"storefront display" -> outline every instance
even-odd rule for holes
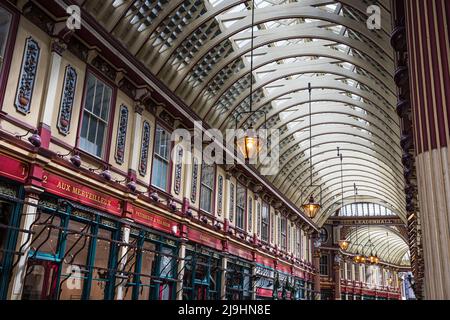
[[[16,256],[15,248],[20,217],[20,212],[22,208],[21,200],[18,198],[22,197],[22,188],[10,181],[1,179],[0,182],[0,299],[4,299],[6,296],[9,283],[9,279],[11,272],[11,267],[14,262]]]
[[[173,300],[176,296],[176,287],[178,256],[178,244],[173,240],[160,235],[136,229],[132,229],[129,245],[127,247],[127,256],[123,268],[117,271],[120,275],[116,282],[116,287],[122,285],[125,287],[124,300]]]
[[[217,252],[210,250],[205,247],[198,245],[188,245],[186,252],[185,261],[183,287],[183,300],[220,300],[221,276],[222,275],[221,262],[222,256]]]
[[[251,300],[254,289],[252,278],[252,266],[250,263],[234,257],[231,257],[227,262],[225,277],[226,281],[226,300]]]
[[[114,274],[110,272],[112,267],[112,257],[117,255],[117,247],[113,243],[119,229],[117,222],[104,218],[93,210],[67,202],[61,202],[51,196],[42,196],[35,220],[32,225],[33,237],[31,242],[23,293],[23,299],[35,300],[40,299],[51,300],[55,299],[68,300],[78,300],[83,299],[100,300],[113,298],[112,278]]]

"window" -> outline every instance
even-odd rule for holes
[[[322,255],[320,258],[320,274],[326,276],[330,275],[329,274],[329,270],[328,266],[329,256],[327,255]]]
[[[280,225],[281,243],[281,249],[285,251],[287,250],[287,220],[285,217],[281,217]]]
[[[352,273],[353,264],[349,263],[347,263],[347,277],[346,279],[350,281],[352,281],[353,280]]]
[[[246,189],[243,185],[237,184],[236,195],[236,227],[237,227],[243,230],[245,229],[245,215],[246,195]]]
[[[323,244],[327,242],[328,240],[328,233],[326,229],[325,228],[321,228],[323,229],[320,229],[320,233],[319,234],[321,243]]]
[[[208,165],[204,164],[202,165],[201,180],[201,191],[200,208],[205,211],[209,213],[213,213],[213,197],[214,187],[215,173],[215,169],[213,165]]]
[[[105,144],[109,122],[110,108],[112,93],[112,88],[107,85],[92,74],[88,74],[86,87],[81,129],[79,147],[90,154],[100,158],[102,158],[104,154]]]
[[[261,239],[266,242],[270,241],[269,240],[269,221],[270,217],[269,216],[270,212],[269,207],[266,203],[263,203],[262,209],[261,222]]]
[[[168,132],[160,126],[158,125],[156,126],[155,141],[155,145],[153,162],[152,179],[152,185],[165,191],[167,190],[169,168],[170,140],[170,136]]]
[[[297,258],[302,258],[302,251],[301,242],[302,238],[301,229],[297,228],[296,227],[295,233],[296,237],[295,242],[296,248],[296,252]]]
[[[10,12],[0,6],[0,74],[3,70],[4,60],[5,58],[7,45],[12,18],[12,16]]]

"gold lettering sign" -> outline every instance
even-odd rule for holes
[[[53,174],[43,173],[43,184],[48,191],[67,198],[102,209],[114,214],[121,215],[122,205],[120,200],[100,194],[95,191],[76,183]]]

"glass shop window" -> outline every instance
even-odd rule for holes
[[[44,212],[38,211],[37,216],[37,220],[32,228],[34,235],[31,245],[32,250],[40,253],[41,254],[46,254],[55,257],[59,252],[59,239],[61,222],[61,218],[54,214],[48,214]]]
[[[97,235],[96,241],[95,256],[93,265],[92,276],[92,280],[90,293],[89,300],[101,300],[105,299],[106,294],[105,293],[107,286],[109,282],[109,265],[110,257],[112,232],[104,229],[99,229]]]
[[[124,300],[150,300],[151,289],[153,285],[153,281],[152,277],[155,271],[155,255],[156,245],[153,243],[148,241],[144,241],[141,249],[136,250],[132,249],[129,252],[124,262],[125,264],[124,271],[127,281],[118,281],[120,285],[125,283],[124,290]],[[138,243],[138,239],[133,239],[130,243],[134,245]]]
[[[68,226],[66,235],[65,254],[62,261],[62,265],[60,281],[60,300],[82,300],[83,287],[88,275],[87,265],[90,241],[90,229],[89,225],[78,221],[70,220]]]
[[[269,217],[270,212],[268,204],[264,203],[263,204],[262,208],[261,223],[261,237],[262,241],[269,242],[269,223],[270,215]]]
[[[6,249],[7,244],[8,236],[9,233],[7,228],[10,224],[12,212],[12,207],[9,203],[0,201],[0,271],[3,263],[4,252],[7,248]]]
[[[215,169],[213,165],[208,165],[204,164],[202,165],[201,180],[201,188],[200,195],[201,193],[200,202],[200,208],[204,211],[208,213],[213,213],[213,195],[214,189],[215,173]]]
[[[185,270],[183,286],[183,300],[220,300],[220,259],[213,257],[213,253],[203,254],[189,250],[186,252],[185,265]]]
[[[152,283],[152,275],[154,271],[155,265],[155,251],[156,247],[153,243],[146,241],[143,246],[143,250],[141,254],[141,264],[139,284],[138,296],[138,300],[149,300],[150,294]]]
[[[226,278],[226,296],[227,300],[250,300],[253,291],[251,277],[251,268],[246,266],[234,263],[229,262],[227,263]]]
[[[97,157],[102,158],[104,154],[109,123],[110,110],[112,97],[112,88],[89,72],[87,78],[84,101],[82,121],[81,126],[79,147],[88,153]]]
[[[157,279],[159,283],[157,285],[158,300],[170,300],[174,299],[175,288],[175,284],[174,280],[176,263],[177,261],[175,257],[172,249],[167,247],[162,247],[161,251],[161,255],[159,267],[159,274],[157,275]]]
[[[6,54],[7,44],[9,36],[10,27],[11,27],[12,16],[10,12],[0,6],[0,74],[2,73],[3,69],[5,54]]]
[[[246,189],[243,185],[237,184],[236,195],[236,227],[241,229],[242,230],[246,229],[245,228],[245,216],[246,196]]]
[[[168,187],[168,183],[170,146],[170,134],[164,129],[158,125],[156,127],[155,142],[154,155],[153,159],[152,180],[152,185],[162,190],[167,191]]]

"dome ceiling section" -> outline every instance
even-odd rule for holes
[[[405,239],[398,231],[393,228],[380,226],[362,226],[364,227],[352,228],[345,239],[350,240],[350,245],[347,251],[354,254],[358,253],[368,256],[373,253],[377,255],[382,261],[402,266],[406,266],[409,265],[409,248]]]
[[[403,214],[404,200],[402,178],[399,120],[395,112],[395,96],[393,51],[390,46],[390,15],[388,1],[382,0],[376,2],[382,9],[382,30],[372,31],[366,27],[367,5],[364,1],[301,0],[297,1],[269,0],[255,0],[254,55],[254,70],[250,73],[251,2],[236,0],[85,0],[83,5],[100,23],[211,126],[222,129],[234,127],[236,118],[240,127],[246,128],[251,124],[261,127],[263,121],[259,116],[245,117],[236,115],[250,108],[249,101],[250,83],[254,82],[253,108],[268,111],[268,127],[281,129],[281,143],[282,157],[280,173],[270,179],[298,205],[302,204],[298,192],[309,176],[308,114],[308,82],[313,86],[313,113],[314,172],[316,181],[322,183],[325,197],[323,214],[316,218],[323,223],[341,193],[339,177],[340,164],[336,157],[336,147],[341,147],[344,153],[344,195],[351,198],[353,179],[358,185],[360,196],[386,202]]]

